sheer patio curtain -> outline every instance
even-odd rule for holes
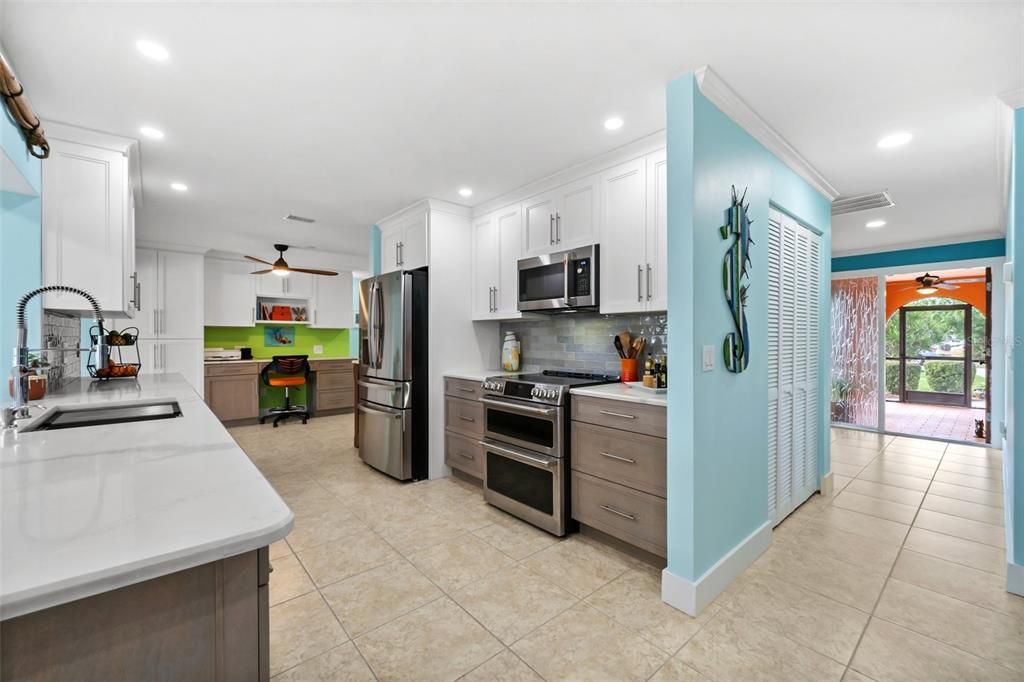
[[[873,277],[832,280],[831,301],[831,418],[833,423],[842,423],[873,428],[878,428],[879,383],[878,376],[879,370],[878,279]]]

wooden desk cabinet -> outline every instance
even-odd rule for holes
[[[255,360],[251,362],[211,363],[205,364],[204,393],[206,403],[221,421],[234,421],[259,418],[259,406],[259,398],[261,383],[259,372],[267,364],[267,360]],[[314,360],[310,359],[310,369],[316,374],[313,380],[314,392],[310,401],[316,413],[322,413],[353,408],[355,404],[355,378],[352,360]]]

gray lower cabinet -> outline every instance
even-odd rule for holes
[[[572,396],[571,501],[572,517],[579,522],[660,557],[667,556],[666,525],[666,445],[665,408],[621,401]]]
[[[479,382],[447,377],[444,379],[445,391],[445,463],[450,467],[475,478],[482,479],[484,475],[484,452],[479,440],[483,437],[484,406],[478,401],[480,393]]]

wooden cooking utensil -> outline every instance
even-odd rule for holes
[[[617,351],[620,357],[624,359],[627,357],[626,352],[619,337],[615,336],[613,339],[613,344]]]
[[[643,337],[639,337],[633,340],[633,353],[632,357],[640,358],[646,345],[646,339]]]
[[[633,356],[629,355],[631,351],[631,335],[629,331],[623,331],[618,334],[617,338],[623,350],[622,358],[629,358]]]

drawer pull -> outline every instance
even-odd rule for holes
[[[458,415],[458,418],[463,421],[470,422],[475,422],[475,418],[467,417],[463,415]]]
[[[458,454],[465,459],[470,460],[475,460],[475,456],[474,455],[470,455],[462,452],[460,452],[456,454]]]
[[[599,414],[621,418],[630,419],[636,419],[635,415],[626,414],[609,411],[601,410]]]
[[[631,514],[626,513],[609,506],[605,505],[600,505],[602,509],[614,514],[628,519],[632,521],[636,521],[636,516]]]
[[[625,462],[631,464],[635,464],[637,460],[629,458],[620,456],[606,452],[600,452],[601,455],[614,460]]]
[[[467,393],[473,393],[477,392],[475,388],[457,387],[456,386],[457,390]]]

